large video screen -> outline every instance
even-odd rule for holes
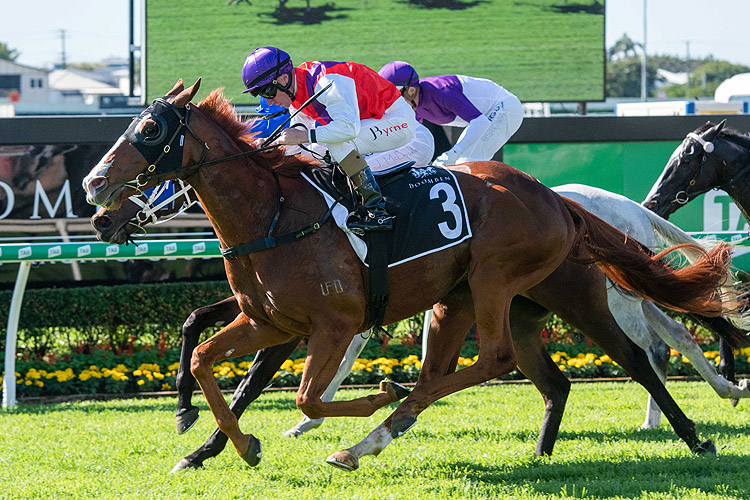
[[[421,77],[449,74],[460,74],[491,79],[514,93],[524,102],[600,101],[604,99],[605,31],[604,0],[184,0],[178,3],[168,0],[145,0],[146,97],[149,101],[168,92],[179,77],[189,86],[202,77],[200,99],[216,88],[225,87],[225,93],[237,105],[254,105],[258,99],[242,92],[241,68],[248,53],[258,47],[272,45],[289,52],[296,66],[309,60],[351,61],[365,64],[376,70],[391,60],[403,60],[412,64]]]

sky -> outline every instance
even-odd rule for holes
[[[4,2],[0,16],[0,41],[21,53],[16,62],[24,65],[48,68],[60,62],[64,40],[67,63],[98,62],[109,57],[128,58],[129,0],[16,0]],[[750,0],[605,0],[606,12],[606,48],[610,47],[625,33],[636,42],[642,43],[644,36],[644,4],[646,8],[646,45],[648,55],[672,55],[695,58],[711,55],[719,59],[750,66],[750,38],[747,34],[747,24],[750,17]],[[136,28],[140,26],[140,0],[136,0]],[[589,0],[558,0],[570,3]],[[140,36],[136,34],[136,46],[141,43]]]

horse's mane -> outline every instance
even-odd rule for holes
[[[246,122],[241,121],[232,104],[223,94],[223,88],[214,89],[204,100],[196,105],[205,115],[213,121],[233,139],[243,152],[260,148],[263,142],[251,132],[253,120]],[[284,153],[284,148],[280,147],[267,150],[251,156],[264,159],[257,163],[268,168],[283,169],[282,173],[288,175],[299,171],[304,166],[317,164],[314,160],[299,155],[289,156]]]

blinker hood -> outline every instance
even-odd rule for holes
[[[182,168],[182,163],[186,125],[188,120],[189,106],[179,109],[162,98],[156,100],[137,117],[133,121],[122,136],[135,147],[148,162],[149,166],[145,174],[147,178],[158,177],[178,171]],[[155,123],[156,131],[145,135],[141,131],[143,121],[149,119]]]

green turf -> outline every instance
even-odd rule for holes
[[[0,499],[187,499],[191,498],[334,499],[452,499],[519,498],[733,499],[750,497],[750,482],[747,478],[750,462],[750,405],[743,401],[735,409],[712,393],[704,382],[669,382],[669,388],[681,407],[695,422],[700,436],[716,441],[719,457],[694,457],[666,423],[656,430],[637,431],[643,417],[645,390],[633,383],[574,384],[554,456],[544,459],[532,457],[543,408],[542,400],[531,385],[508,385],[472,388],[437,402],[421,415],[417,425],[377,457],[363,457],[360,470],[348,474],[323,463],[328,454],[354,444],[385,418],[389,409],[382,409],[370,418],[328,419],[321,428],[297,439],[284,439],[280,434],[300,418],[292,392],[264,394],[241,420],[242,429],[262,439],[265,457],[258,468],[248,468],[231,449],[208,461],[204,469],[170,475],[171,466],[202,443],[215,426],[202,398],[197,398],[203,416],[191,432],[179,437],[174,432],[174,398],[27,406],[0,415]],[[339,392],[339,398],[351,398],[365,393],[351,390]]]
[[[422,8],[419,1],[397,0],[336,0],[332,2],[311,1],[311,6],[322,11],[326,19],[316,23],[290,22],[279,23],[270,15],[278,5],[277,1],[264,0],[228,5],[226,0],[183,0],[178,6],[167,0],[148,0],[147,5],[147,92],[149,100],[164,95],[180,77],[190,86],[199,77],[203,78],[201,98],[214,88],[226,87],[226,93],[239,105],[258,101],[242,93],[241,68],[247,54],[259,46],[276,45],[289,52],[296,64],[309,60],[353,61],[366,64],[375,69],[394,59],[408,60],[422,76],[457,73],[492,79],[512,91],[523,101],[590,101],[603,99],[604,71],[604,3],[593,0],[444,0],[443,4],[454,4],[464,9]],[[301,0],[290,0],[287,7],[300,10],[306,3]]]

